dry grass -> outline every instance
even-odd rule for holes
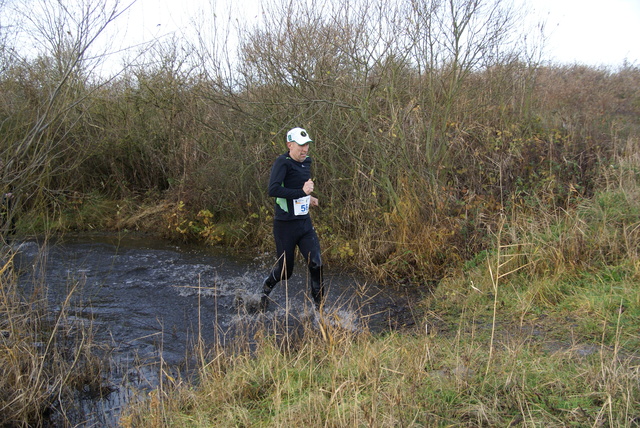
[[[335,327],[306,325],[305,340],[292,347],[285,347],[272,336],[266,335],[259,339],[254,352],[226,352],[219,349],[208,364],[201,367],[201,380],[196,386],[182,385],[154,392],[150,399],[133,407],[121,421],[124,426],[192,426],[260,426],[279,427],[302,426],[325,427],[364,426],[372,427],[467,426],[565,426],[574,424],[582,426],[633,426],[640,414],[638,403],[638,359],[607,343],[586,346],[569,340],[555,341],[528,330],[497,324],[498,334],[494,342],[488,341],[492,325],[482,323],[470,312],[464,314],[448,333],[443,328],[404,334],[391,333],[383,336],[347,332]]]
[[[81,392],[86,396],[98,397],[110,391],[105,386],[105,363],[98,355],[102,353],[92,336],[91,327],[69,317],[71,311],[70,302],[75,290],[70,291],[67,298],[54,313],[49,306],[44,291],[37,286],[31,295],[25,296],[18,286],[12,261],[15,254],[5,252],[0,277],[0,426],[44,426],[51,423],[62,426],[71,424],[78,416],[77,396]]]

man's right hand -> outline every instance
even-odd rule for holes
[[[304,183],[302,190],[308,195],[312,193],[314,189],[314,182],[310,179]]]

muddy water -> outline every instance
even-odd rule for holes
[[[266,314],[254,313],[253,306],[260,286],[273,261],[273,254],[230,255],[218,250],[178,245],[141,236],[85,235],[45,242],[30,241],[14,244],[18,252],[16,260],[22,286],[27,289],[37,284],[42,285],[53,308],[60,307],[72,289],[71,314],[80,321],[91,325],[96,335],[96,342],[108,344],[110,392],[99,399],[85,397],[82,403],[82,419],[88,421],[85,425],[116,426],[120,410],[131,400],[158,386],[161,361],[166,373],[176,375],[190,365],[193,344],[199,340],[210,346],[216,343],[227,344],[239,336],[238,332],[253,322],[273,322],[285,319],[300,319],[310,311],[304,266],[299,264],[289,282],[280,284],[271,295],[273,301]],[[385,289],[347,272],[334,270],[329,265],[324,274],[328,289],[327,308],[346,329],[379,331],[413,324],[412,309],[419,297],[416,289]]]

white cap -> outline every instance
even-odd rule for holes
[[[301,128],[292,128],[287,134],[287,142],[294,142],[301,146],[313,141],[309,136],[305,129]]]

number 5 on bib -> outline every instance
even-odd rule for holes
[[[307,196],[293,200],[294,210],[294,214],[297,216],[304,215],[308,214],[310,202],[310,197],[308,194]]]

